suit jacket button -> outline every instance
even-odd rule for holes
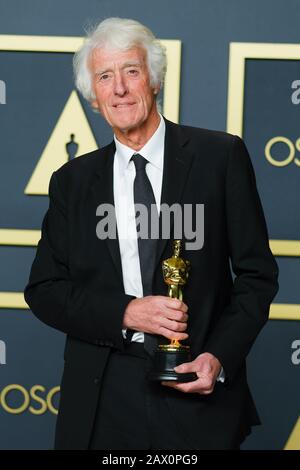
[[[98,377],[97,376],[94,380],[94,384],[97,385],[100,383],[100,378]]]

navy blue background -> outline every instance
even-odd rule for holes
[[[180,97],[180,123],[221,130],[226,130],[228,61],[230,42],[299,43],[299,20],[300,6],[298,0],[243,0],[191,0],[184,2],[177,0],[154,0],[147,2],[112,0],[108,1],[94,0],[26,0],[0,0],[0,34],[25,35],[80,36],[84,35],[84,27],[110,16],[132,17],[144,23],[161,39],[180,39],[182,44],[181,92]],[[7,105],[0,105],[0,228],[16,228],[39,229],[48,204],[46,196],[24,196],[24,189],[72,89],[71,54],[0,52],[0,80],[5,80],[7,88]],[[246,64],[244,137],[253,161],[271,238],[300,239],[298,208],[299,167],[293,164],[283,168],[274,167],[266,161],[263,151],[267,140],[279,134],[295,141],[299,136],[299,121],[300,105],[296,106],[291,103],[291,82],[300,78],[299,62],[248,60]],[[300,413],[300,405],[298,396],[300,367],[291,363],[291,342],[300,337],[298,321],[270,321],[259,337],[249,359],[249,377],[254,396],[263,422],[245,442],[243,449],[279,449],[283,447]],[[5,341],[7,346],[7,365],[0,365],[0,393],[7,384],[20,384],[28,390],[35,384],[43,385],[48,390],[59,384],[62,370],[64,336],[37,321],[28,310],[2,310],[0,312],[0,339]],[[27,411],[19,415],[8,414],[0,405],[0,449],[45,449],[52,448],[55,417],[51,412],[36,416]],[[35,249],[28,247],[0,247],[0,291],[22,291],[26,283]],[[300,259],[277,258],[280,268],[280,290],[275,300],[284,303],[300,303],[298,284]],[[103,145],[111,140],[111,131],[104,122],[84,104],[85,110],[99,145]],[[10,396],[9,404],[17,406],[21,403],[20,394],[15,393]]]

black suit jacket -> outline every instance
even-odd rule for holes
[[[277,265],[269,248],[267,230],[250,159],[243,141],[239,138],[225,133],[177,125],[166,120],[165,152],[161,203],[204,204],[205,222],[204,245],[201,250],[184,251],[184,257],[190,260],[192,268],[190,277],[184,292],[184,300],[189,307],[188,334],[193,358],[205,351],[211,352],[221,361],[226,374],[226,384],[217,383],[211,395],[187,394],[176,391],[167,398],[175,420],[180,425],[195,448],[210,449],[226,448],[248,433],[251,426],[259,421],[247,384],[245,359],[256,337],[267,320],[270,304],[277,291]],[[43,222],[42,233],[24,297],[35,315],[45,323],[67,334],[64,372],[61,387],[60,409],[57,422],[56,448],[73,449],[87,449],[91,434],[103,372],[112,348],[123,349],[122,322],[124,311],[132,297],[124,293],[118,239],[99,240],[96,236],[97,206],[102,203],[113,203],[113,163],[115,147],[113,143],[103,148],[69,162],[53,173],[49,188],[50,205]],[[162,278],[161,262],[172,255],[172,240],[159,240],[154,277],[153,294],[166,295],[166,287]],[[230,262],[235,276],[234,281],[231,273]]]

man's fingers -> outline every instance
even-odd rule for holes
[[[182,301],[178,299],[172,298],[174,299],[169,298],[166,303],[166,306],[171,309],[178,310],[183,311],[181,312],[187,313],[188,309],[188,306]]]
[[[161,327],[158,333],[160,335],[165,337],[170,340],[173,339],[180,341],[188,338],[188,334],[186,333],[175,332],[163,327]]]
[[[185,373],[196,372],[196,365],[194,361],[191,361],[191,362],[180,364],[182,365],[177,366],[174,368],[175,372],[180,373]]]
[[[179,373],[196,372],[198,373],[199,377],[201,376],[203,377],[210,376],[212,372],[212,367],[210,363],[202,360],[200,364],[199,359],[199,355],[198,359],[187,363],[184,363],[174,368],[175,371]]]
[[[161,384],[168,387],[173,388],[182,392],[189,393],[201,393],[201,389],[198,383],[197,384],[198,381],[191,382],[181,383],[170,381],[162,381]]]
[[[161,322],[162,326],[172,331],[177,332],[183,332],[185,331],[187,327],[187,323],[174,321],[167,318],[162,318]]]
[[[208,377],[204,377],[204,378],[201,377],[197,380],[190,382],[183,383],[170,381],[162,381],[161,384],[185,393],[196,393],[205,395],[208,394],[212,393],[214,388],[214,384]]]
[[[179,310],[176,310],[168,309],[166,313],[168,319],[174,320],[178,322],[187,322],[188,318],[188,314],[183,312]]]

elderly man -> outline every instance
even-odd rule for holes
[[[156,100],[164,78],[166,63],[164,48],[147,28],[133,20],[111,18],[99,23],[74,58],[76,85],[83,95],[102,115],[114,131],[114,141],[106,147],[71,161],[52,174],[49,189],[50,205],[43,222],[42,232],[25,297],[34,314],[45,323],[67,334],[65,360],[55,444],[57,449],[236,449],[259,420],[247,383],[245,359],[256,337],[267,320],[270,304],[277,290],[277,266],[268,246],[268,235],[249,156],[241,138],[224,133],[176,125],[159,114]],[[168,297],[162,274],[162,261],[171,257],[173,238],[140,238],[134,208],[137,202],[160,209],[162,204],[205,204],[205,240],[201,249],[185,249],[184,256],[191,263],[191,274],[184,292],[184,301]],[[158,339],[185,341],[191,348],[191,360],[176,368],[177,373],[195,372],[197,379],[188,382],[150,381],[148,377]],[[113,205],[118,237],[101,237],[96,229],[102,204]],[[230,261],[235,276],[232,280]]]

